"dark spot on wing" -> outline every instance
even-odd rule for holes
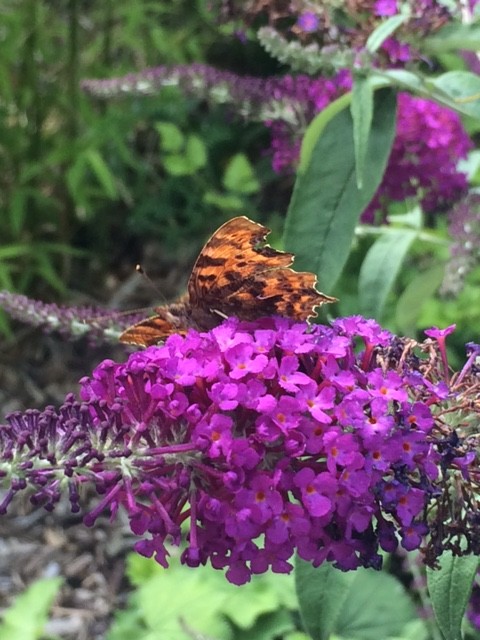
[[[215,274],[211,274],[207,275],[203,274],[198,274],[197,279],[198,281],[203,283],[212,282],[216,280],[217,279],[217,275]]]
[[[225,265],[225,261],[224,257],[216,258],[206,254],[199,255],[197,262],[197,266],[196,264],[197,269],[208,267],[217,267]]]

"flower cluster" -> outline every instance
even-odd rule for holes
[[[251,324],[230,319],[208,332],[169,337],[165,344],[132,354],[124,364],[106,360],[81,382],[80,402],[70,395],[60,410],[30,411],[9,416],[0,430],[0,476],[9,487],[0,509],[3,514],[17,492],[33,489],[32,502],[51,510],[67,487],[73,510],[80,510],[80,488],[91,483],[102,497],[98,506],[84,517],[88,526],[107,508],[113,516],[122,507],[128,512],[132,532],[144,538],[135,545],[138,551],[168,566],[167,542],[186,545],[181,560],[192,567],[209,562],[217,569],[227,569],[227,579],[236,584],[246,583],[254,572],[290,572],[293,552],[316,566],[327,560],[342,570],[381,565],[380,549],[393,551],[399,537],[405,550],[416,549],[429,529],[426,513],[439,493],[439,482],[445,482],[450,469],[461,468],[466,478],[471,455],[461,448],[463,440],[445,428],[437,434],[440,409],[449,397],[442,358],[436,352],[435,339],[444,346],[445,331],[434,330],[424,346],[395,338],[372,321],[354,317],[336,320],[331,327],[296,324],[289,320],[268,318]],[[438,512],[443,528],[435,527],[429,561],[459,535],[459,520],[448,526],[457,500],[446,490]],[[465,386],[477,361],[472,357],[461,375]]]
[[[439,0],[364,0],[312,2],[308,0],[266,0],[262,2],[228,1],[219,0],[214,7],[221,21],[236,21],[257,28],[260,42],[274,55],[279,51],[282,61],[291,64],[292,68],[296,68],[298,59],[309,59],[326,68],[343,66],[346,54],[351,54],[351,60],[360,61],[363,55],[369,59],[373,56],[366,53],[366,43],[371,33],[385,20],[394,16],[404,17],[403,23],[397,26],[395,33],[384,41],[374,59],[376,65],[402,66],[406,63],[420,58],[421,43],[424,38],[438,31],[442,26],[456,18],[462,17],[460,5],[455,9],[454,3],[446,3]],[[263,26],[267,21],[268,27]]]
[[[387,167],[381,184],[373,200],[364,215],[367,219],[376,210],[381,209],[392,201],[402,201],[411,197],[419,198],[423,208],[428,213],[443,210],[461,198],[466,192],[468,184],[466,175],[457,169],[458,161],[466,157],[473,144],[464,127],[458,114],[429,100],[411,96],[401,92],[398,97],[398,111],[396,135]]]
[[[458,160],[465,157],[473,144],[465,130],[460,118],[456,113],[429,100],[415,97],[401,92],[398,97],[398,114],[396,134],[388,164],[381,184],[364,215],[364,220],[371,221],[376,211],[383,210],[393,201],[400,201],[417,196],[426,212],[433,212],[444,209],[459,199],[467,190],[467,176],[457,169]],[[301,130],[294,129],[284,121],[277,120],[267,123],[272,133],[271,147],[273,168],[278,172],[291,171],[295,165],[299,154]],[[337,97],[348,87],[349,77],[344,75],[339,83],[330,82],[336,89],[336,93],[320,80],[309,80],[304,76],[305,85],[310,84],[310,92],[303,86],[297,96],[305,105],[305,114],[311,114],[320,103],[320,109]],[[321,105],[320,95],[324,100]]]
[[[109,342],[118,343],[119,334],[132,324],[144,318],[137,313],[122,314],[117,311],[111,311],[104,308],[90,306],[76,307],[59,306],[53,303],[46,303],[4,290],[0,294],[0,306],[9,316],[32,326],[40,328],[47,333],[56,332],[68,339],[78,339],[86,336],[92,344]]]
[[[84,90],[99,97],[110,98],[126,94],[152,94],[160,91],[162,87],[174,84],[190,95],[204,98],[214,104],[224,103],[242,117],[252,120],[260,120],[270,129],[272,165],[276,173],[292,172],[298,159],[301,137],[307,125],[316,114],[351,88],[351,74],[345,70],[330,78],[313,78],[303,75],[267,79],[237,76],[233,73],[220,71],[204,65],[180,65],[173,67],[160,67],[123,77],[106,80],[86,80],[83,84]],[[459,199],[467,189],[466,175],[457,169],[458,160],[465,157],[472,143],[456,113],[429,100],[400,94],[398,100],[398,119],[396,136],[386,173],[375,197],[364,215],[364,220],[369,221],[378,209],[385,210],[391,201],[401,201],[409,197],[419,197],[426,212],[444,209]]]
[[[222,104],[232,108],[237,115],[246,119],[263,122],[278,121],[284,122],[297,129],[303,125],[334,98],[350,89],[351,84],[349,71],[340,72],[335,78],[313,80],[307,76],[290,76],[279,78],[274,77],[266,79],[247,75],[239,76],[232,72],[220,70],[207,65],[206,64],[177,65],[148,68],[138,73],[105,80],[85,79],[81,85],[85,92],[94,96],[106,99],[120,97],[124,95],[154,95],[159,93],[163,87],[178,86],[186,95],[205,100],[214,105]]]

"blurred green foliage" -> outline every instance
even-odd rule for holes
[[[31,584],[23,593],[17,596],[13,604],[2,612],[2,619],[0,623],[0,637],[4,640],[38,640],[46,638],[45,627],[48,620],[49,611],[63,583],[63,579],[59,577],[40,579]]]
[[[106,277],[112,274],[117,281],[132,271],[147,243],[155,241],[155,249],[171,259],[183,254],[192,258],[210,232],[231,216],[242,214],[263,218],[273,227],[272,242],[281,234],[281,217],[286,213],[293,179],[274,176],[264,152],[270,139],[262,123],[243,123],[228,114],[223,106],[211,107],[171,86],[156,96],[101,101],[83,94],[79,84],[83,78],[109,78],[159,65],[205,62],[237,72],[268,76],[279,70],[276,61],[232,37],[232,27],[218,27],[203,0],[166,2],[111,0],[95,3],[72,0],[5,0],[2,6],[0,73],[0,287],[47,299],[77,289],[102,300]],[[412,335],[427,325],[457,321],[461,343],[472,323],[478,323],[478,277],[473,273],[459,300],[443,300],[436,294],[448,254],[444,216],[438,215],[434,221],[375,228],[376,238],[357,237],[340,281],[334,285],[331,271],[321,268],[318,275],[325,292],[341,298],[334,314],[363,313],[375,317],[395,331]],[[334,267],[340,269],[339,253],[350,251],[350,238],[329,242]],[[297,264],[310,270],[320,261],[318,252],[302,266],[302,252],[315,235],[307,233],[308,242],[297,242]],[[478,152],[473,152],[466,164],[473,186],[478,186]],[[328,202],[332,183],[321,185],[320,196]],[[337,153],[344,164],[346,150],[337,145]],[[321,212],[317,201],[309,200],[308,206]],[[470,118],[470,130],[475,133],[478,122]],[[443,61],[454,69],[455,61],[450,58]],[[388,256],[388,270],[382,256]]]
[[[131,553],[127,560],[127,575],[134,587],[125,610],[118,612],[105,640],[155,639],[168,640],[188,640],[193,637],[214,638],[225,640],[274,640],[278,638],[295,638],[307,640],[307,636],[297,631],[298,621],[298,604],[295,596],[293,575],[274,574],[270,573],[253,577],[252,581],[240,588],[227,582],[223,572],[214,570],[210,567],[199,567],[194,570],[184,565],[180,565],[178,557],[171,557],[167,571],[154,561]]]
[[[106,105],[82,94],[80,80],[90,77],[110,77],[152,66],[205,60],[205,52],[222,38],[201,1],[180,0],[176,3],[116,0],[88,3],[77,0],[6,0],[2,6],[0,79],[0,287],[41,296],[52,296],[52,289],[61,294],[71,287],[89,290],[89,284],[100,282],[96,276],[113,268],[131,251],[131,262],[139,259],[144,240],[153,234],[173,251],[192,237],[197,243],[232,212],[248,211],[247,200],[258,191],[258,179],[245,151],[257,156],[260,125],[250,127],[226,121],[224,111],[205,113],[204,106],[172,89],[149,99],[129,98]],[[270,171],[266,159],[259,164],[264,176]]]

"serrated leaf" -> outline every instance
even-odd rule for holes
[[[418,319],[421,313],[423,305],[433,296],[443,280],[445,268],[444,265],[437,265],[421,273],[411,281],[400,296],[396,308],[395,320],[399,331],[402,335],[414,335]]]
[[[263,615],[258,619],[253,627],[235,631],[235,640],[277,640],[280,638],[287,640],[290,636],[286,635],[295,628],[293,617],[287,610],[282,609],[278,609],[272,613]],[[308,637],[303,636],[303,640],[308,640]]]
[[[390,89],[381,89],[375,93],[374,113],[365,164],[365,179],[363,189],[358,189],[355,177],[355,156],[353,138],[353,123],[349,111],[345,109],[336,114],[326,125],[317,141],[306,169],[298,174],[285,225],[284,244],[287,251],[291,251],[296,255],[295,268],[300,271],[305,270],[314,272],[318,275],[320,289],[327,293],[331,291],[341,272],[349,254],[356,225],[361,214],[369,203],[382,179],[395,133],[396,96]]]
[[[390,37],[396,30],[410,18],[409,12],[404,13],[392,16],[381,22],[379,26],[371,33],[366,42],[366,48],[370,53],[374,53],[379,49],[386,39]]]
[[[260,576],[256,576],[250,583],[243,585],[241,589],[229,589],[228,594],[229,596],[224,605],[222,610],[234,623],[238,628],[247,629],[253,627],[257,620],[267,614],[271,614],[280,609],[284,611],[298,609],[298,603],[295,596],[295,588],[293,575],[267,574]]]
[[[463,618],[470,596],[473,582],[478,566],[478,557],[472,555],[461,557],[454,557],[451,552],[447,551],[442,556],[440,560],[441,569],[437,570],[427,569],[427,584],[437,623],[443,635],[446,640],[462,640],[461,626]]]
[[[399,582],[388,574],[359,568],[356,572],[342,572],[327,563],[315,569],[308,563],[298,561],[296,567],[297,590],[301,613],[305,628],[314,640],[327,640],[334,634],[347,638],[366,640],[400,635],[402,630],[408,623],[416,618],[415,607]]]
[[[255,628],[259,621],[281,610],[288,613],[298,608],[292,575],[267,574],[253,577],[251,582],[239,588],[226,582],[224,574],[209,567],[201,567],[193,571],[189,568],[179,564],[178,559],[173,559],[167,572],[152,560],[136,557],[132,553],[127,562],[127,575],[140,589],[135,592],[136,598],[132,605],[136,611],[140,611],[142,619],[146,621],[152,632],[158,628],[162,628],[162,640],[167,640],[171,637],[180,640],[191,636],[181,634],[178,630],[183,620],[194,631],[202,630],[210,637],[219,637],[229,639],[231,626],[226,633],[214,635],[213,630],[218,623],[223,630],[226,619],[230,621],[238,628],[244,630],[246,635]]]
[[[417,236],[417,231],[405,229],[399,230],[392,230],[388,229],[385,234],[379,237],[370,248],[361,266],[358,285],[360,313],[366,316],[380,320],[385,303],[395,281],[404,259],[410,247]]]
[[[44,628],[48,618],[48,612],[64,580],[58,578],[42,579],[37,581],[30,585],[27,590],[17,597],[12,606],[3,613],[3,621],[0,625],[0,637],[4,640],[37,640],[44,635]]]
[[[256,177],[252,166],[246,155],[242,153],[238,153],[232,157],[226,167],[222,182],[225,189],[242,194],[250,194],[255,193],[259,190],[260,185]]]
[[[162,640],[191,640],[192,635],[207,634],[212,637],[228,640],[232,637],[232,629],[220,612],[226,597],[226,592],[216,588],[217,584],[214,579],[212,583],[205,572],[195,570],[183,571],[179,581],[179,572],[169,570],[151,579],[139,589],[138,601],[143,618],[152,634],[161,634]]]
[[[161,139],[161,146],[163,151],[170,153],[177,153],[182,150],[184,143],[184,136],[180,129],[176,125],[171,122],[156,122],[154,126]]]
[[[350,107],[353,123],[353,131],[355,154],[356,182],[358,189],[362,189],[364,181],[365,164],[373,115],[373,109],[374,89],[373,82],[371,77],[365,77],[358,74],[354,76],[354,82],[352,92],[352,99]]]
[[[146,632],[143,625],[140,620],[138,612],[129,610],[125,611],[121,610],[115,612],[114,620],[104,639],[107,640],[132,640],[133,638],[136,640],[143,640],[145,636]]]

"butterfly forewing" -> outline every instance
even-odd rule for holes
[[[188,284],[188,294],[175,303],[154,309],[157,314],[127,329],[119,338],[123,342],[145,346],[152,345],[174,333],[185,334],[189,327],[201,330],[207,330],[219,324],[225,317],[236,316],[243,320],[253,320],[264,316],[279,315],[290,317],[300,321],[315,315],[314,307],[337,300],[315,290],[316,275],[305,272],[296,272],[289,268],[293,261],[293,254],[276,250],[264,243],[269,229],[242,216],[228,221],[217,230],[203,248],[193,268]]]
[[[265,238],[271,230],[242,216],[228,221],[217,230],[203,248],[193,268],[188,285],[189,300],[191,305],[209,308],[213,305],[218,305],[226,296],[230,296],[248,282],[254,274],[267,269],[272,269],[280,267],[287,267],[293,263],[293,254],[279,251],[265,245]]]

